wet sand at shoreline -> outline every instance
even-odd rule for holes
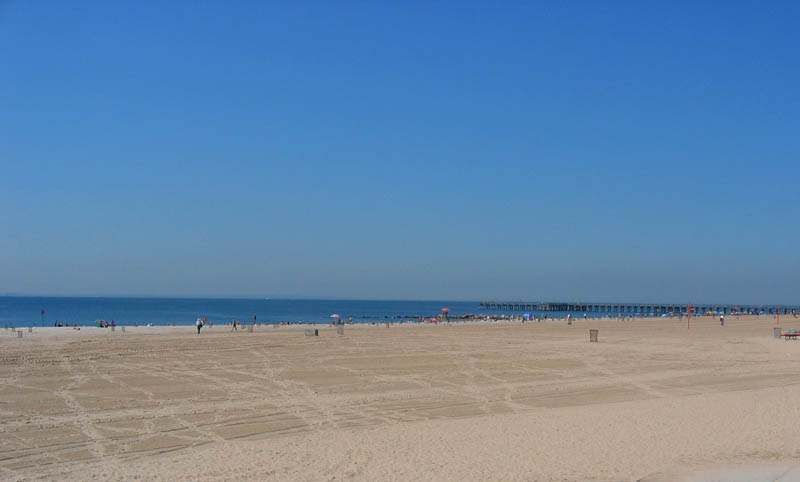
[[[296,480],[675,480],[701,470],[768,464],[791,467],[800,450],[800,344],[772,338],[775,317],[727,317],[723,328],[716,317],[694,318],[688,331],[685,318],[561,322],[347,326],[343,337],[334,328],[318,326],[320,337],[304,337],[303,327],[258,327],[231,333],[229,326],[206,327],[198,337],[193,327],[138,327],[125,330],[50,328],[24,331],[22,340],[0,329],[0,479],[45,479]],[[783,329],[800,329],[800,318],[780,317]],[[589,343],[588,328],[600,329],[599,343]]]

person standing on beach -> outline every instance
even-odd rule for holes
[[[237,320],[234,319],[232,322],[232,331],[237,331]]]
[[[720,315],[720,322],[721,326],[724,326],[724,315]]]
[[[200,334],[201,328],[202,328],[204,324],[201,318],[197,318],[196,323],[197,330],[197,334]]]

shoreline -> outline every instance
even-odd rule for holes
[[[577,326],[584,324],[611,323],[629,324],[643,323],[662,323],[670,326],[687,322],[686,317],[628,317],[620,319],[613,317],[602,317],[574,318],[570,325],[567,318],[549,318],[545,320],[524,320],[520,318],[473,319],[462,319],[436,322],[388,321],[344,323],[345,330],[383,328],[388,324],[390,328],[466,326],[475,325],[492,326],[518,325],[523,326]],[[115,325],[113,332],[111,327],[83,326],[70,327],[36,326],[25,325],[15,326],[13,332],[11,326],[0,328],[0,338],[4,335],[15,337],[17,331],[23,331],[23,338],[27,336],[55,336],[139,334],[197,333],[194,323],[170,325]],[[328,323],[295,323],[289,324],[267,323],[248,324],[240,323],[236,332],[247,332],[253,326],[253,333],[277,332],[284,330],[300,330],[311,329],[336,330],[336,325]],[[725,315],[725,323],[750,321],[756,323],[771,321],[777,322],[775,315]],[[201,335],[211,333],[221,333],[232,331],[232,324],[223,324],[207,325],[202,328]],[[714,324],[718,325],[718,315],[691,316],[691,322],[701,325]],[[781,317],[785,326],[793,321],[800,323],[800,316],[785,315]]]

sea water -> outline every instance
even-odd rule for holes
[[[215,323],[229,323],[234,319],[244,323],[252,323],[255,318],[260,323],[298,322],[329,323],[334,320],[331,315],[338,314],[344,322],[352,316],[354,322],[362,322],[409,321],[420,316],[428,318],[442,314],[443,307],[449,309],[450,316],[469,314],[483,314],[478,302],[428,301],[325,300],[311,299],[213,299],[191,298],[135,298],[113,297],[22,297],[2,296],[0,300],[0,324],[12,323],[18,326],[53,326],[55,322],[87,326],[96,325],[99,319],[119,325],[145,325],[193,324],[199,316]],[[46,311],[42,317],[41,310]]]

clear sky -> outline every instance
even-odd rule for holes
[[[0,292],[34,294],[278,296],[414,299],[564,299],[632,301],[800,303],[800,3],[794,2],[232,2],[0,1]]]

